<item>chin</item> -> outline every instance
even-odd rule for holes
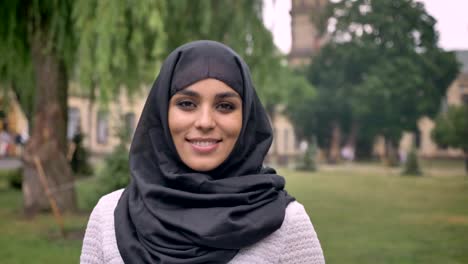
[[[204,172],[210,171],[217,168],[221,163],[222,162],[217,162],[212,160],[212,158],[208,160],[204,159],[199,159],[193,160],[189,162],[185,162],[185,164],[193,170],[195,171]]]
[[[199,172],[205,172],[210,171],[216,168],[216,166],[201,166],[197,165],[195,166],[188,166],[192,169]]]

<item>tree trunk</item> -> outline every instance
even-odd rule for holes
[[[339,124],[337,121],[333,121],[332,124],[332,134],[330,144],[329,156],[328,161],[332,164],[336,164],[340,159],[340,154],[341,134],[341,129]]]
[[[43,166],[48,186],[61,210],[76,210],[76,201],[72,173],[66,157],[67,143],[66,135],[67,117],[67,99],[68,81],[64,62],[58,58],[55,50],[50,44],[47,38],[48,33],[34,32],[30,37],[31,52],[35,74],[36,91],[32,133],[26,146],[24,155],[23,184],[23,198],[25,213],[34,214],[40,211],[51,209],[40,181],[36,167],[33,161],[35,156],[39,157]]]
[[[465,168],[465,172],[468,177],[468,149],[464,149],[464,156]]]
[[[356,148],[357,137],[358,133],[359,125],[357,121],[353,121],[351,126],[351,130],[346,142],[346,145],[349,146],[355,150]]]
[[[398,166],[398,154],[392,140],[385,138],[385,159],[384,161],[385,165],[393,167],[396,166]]]

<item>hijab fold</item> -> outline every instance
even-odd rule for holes
[[[116,237],[119,251],[125,263],[158,263],[167,264],[228,263],[240,249],[247,247],[261,240],[278,229],[282,224],[287,206],[294,198],[288,195],[284,189],[285,182],[283,177],[277,175],[274,169],[262,167],[262,163],[272,141],[272,131],[268,117],[255,92],[247,65],[233,50],[223,44],[212,41],[196,41],[184,45],[173,51],[165,61],[148,97],[133,138],[129,157],[131,181],[123,193],[114,212]],[[175,93],[196,82],[207,78],[214,78],[224,82],[237,92],[242,97],[243,117],[241,132],[231,153],[221,165],[209,172],[201,172],[193,171],[183,163],[178,155],[171,137],[168,125],[168,107],[170,99]]]

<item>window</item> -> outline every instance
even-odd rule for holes
[[[125,121],[126,127],[130,137],[132,137],[135,130],[136,120],[135,114],[131,112],[130,112],[126,114],[125,115]]]
[[[108,140],[109,127],[108,116],[108,112],[104,111],[99,111],[97,115],[97,143],[102,144],[107,144]]]
[[[68,117],[67,134],[67,138],[70,140],[74,137],[77,132],[78,134],[80,127],[80,111],[78,108],[74,107],[70,107],[68,110]]]

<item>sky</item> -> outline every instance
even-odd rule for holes
[[[425,4],[427,12],[437,20],[436,29],[439,33],[439,46],[447,50],[458,50],[463,49],[468,50],[468,0],[416,0]],[[291,0],[264,0],[264,10],[263,15],[265,26],[273,32],[274,42],[283,53],[288,53],[291,46],[291,19],[289,13],[291,6]],[[274,1],[275,5],[272,4]]]

